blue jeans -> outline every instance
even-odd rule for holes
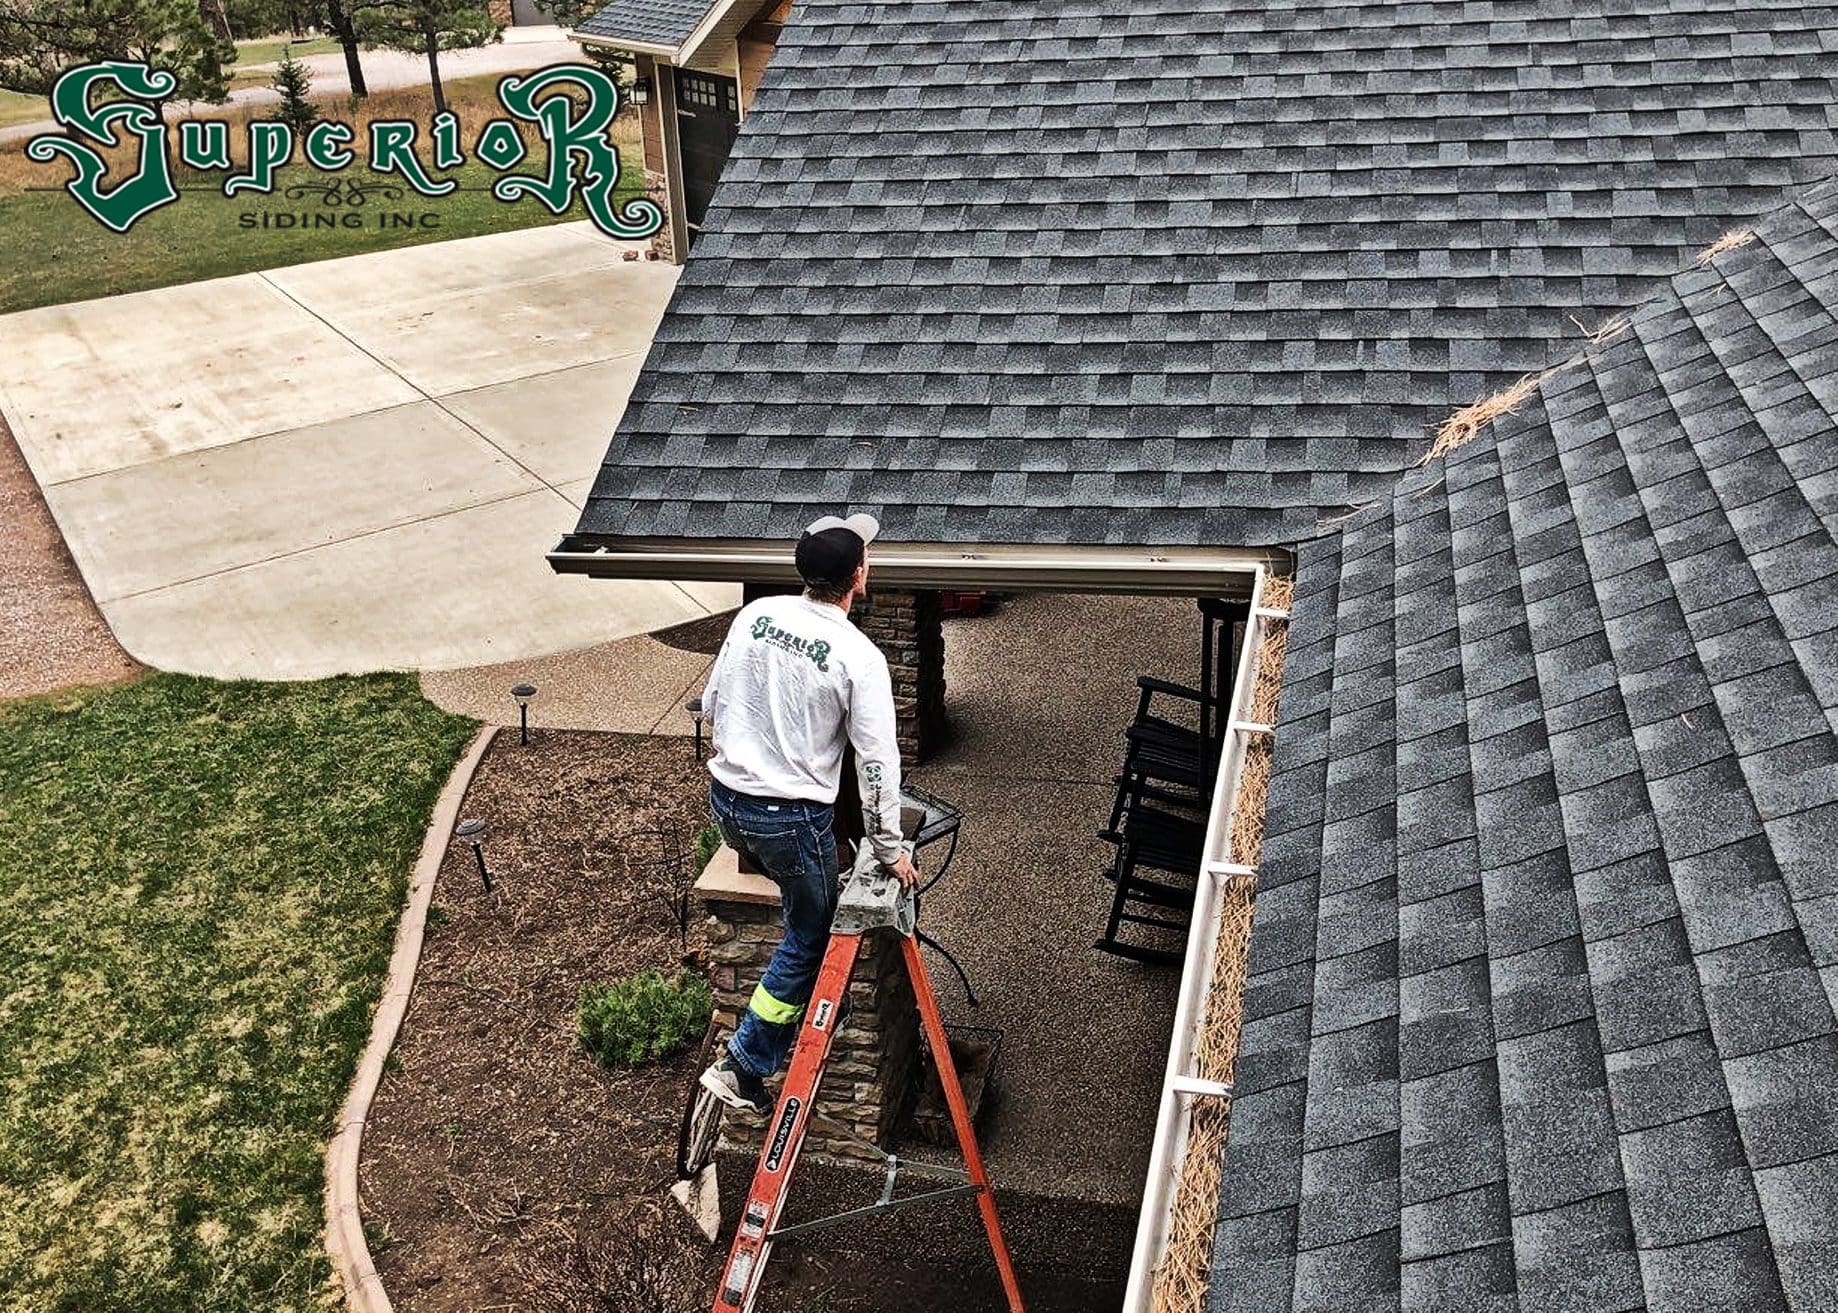
[[[827,945],[838,896],[838,867],[831,805],[804,801],[762,799],[738,793],[717,781],[711,781],[710,808],[727,844],[780,886],[785,930],[728,1048],[736,1064],[762,1079],[776,1073],[793,1046],[805,1004],[812,993]]]

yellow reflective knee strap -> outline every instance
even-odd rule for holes
[[[763,1021],[774,1024],[788,1024],[797,1020],[804,1010],[803,1006],[788,1003],[777,998],[768,991],[763,984],[756,986],[749,1003],[749,1010]]]

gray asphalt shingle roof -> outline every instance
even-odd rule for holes
[[[1300,553],[1209,1310],[1831,1310],[1838,1305],[1838,420],[1838,186],[1824,184],[1764,221],[1755,240],[1673,280],[1620,334],[1546,379],[1535,399]]]
[[[1420,3],[1053,0],[805,0],[793,11],[579,525],[589,537],[781,538],[836,506],[877,511],[890,538],[914,541],[1278,544],[1315,533],[1320,513],[1382,493],[1422,444],[1424,423],[1571,348],[1579,329],[1641,299],[1725,228],[1838,167],[1838,8],[1789,0],[1424,0]]]
[[[614,0],[575,29],[578,33],[613,41],[634,41],[653,45],[675,47],[680,46],[714,7],[715,0]]]

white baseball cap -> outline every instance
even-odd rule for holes
[[[865,513],[857,513],[844,518],[832,515],[821,517],[807,526],[804,533],[815,534],[834,529],[847,529],[860,538],[865,545],[871,543],[878,534],[880,527],[877,518]]]
[[[867,545],[880,530],[875,517],[859,513],[846,519],[834,516],[821,517],[808,526],[795,547],[795,562],[799,575],[809,586],[845,586],[864,562]],[[835,534],[836,530],[845,531],[841,537]]]

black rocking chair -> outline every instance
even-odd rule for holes
[[[1118,938],[1126,926],[1146,931],[1152,939],[1185,935],[1190,921],[1194,886],[1203,849],[1209,794],[1222,752],[1230,694],[1249,604],[1201,598],[1202,632],[1201,687],[1192,688],[1148,675],[1138,675],[1139,704],[1125,735],[1126,751],[1108,826],[1100,835],[1117,849],[1106,876],[1115,883],[1109,920],[1096,948],[1145,962],[1180,961],[1182,948]],[[1176,717],[1170,703],[1191,703],[1192,717]]]
[[[1099,836],[1116,847],[1113,859],[1104,875],[1115,884],[1106,928],[1094,946],[1106,952],[1144,962],[1163,963],[1181,960],[1207,824],[1204,814],[1139,781],[1122,785],[1124,802],[1120,824]]]

